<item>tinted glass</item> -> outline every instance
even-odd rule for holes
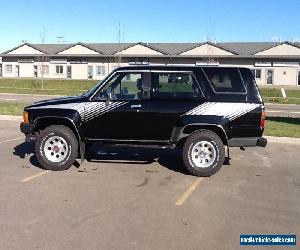
[[[162,99],[177,99],[175,98],[184,99],[195,99],[201,96],[198,84],[195,80],[192,75],[185,73],[153,73],[152,78],[153,87],[152,92],[152,97]]]
[[[142,84],[142,73],[116,73],[101,90],[98,96],[98,99],[103,100],[107,100],[109,96],[111,100],[137,100],[142,99],[142,91],[143,93]]]
[[[249,69],[242,68],[240,69],[239,69],[243,79],[245,85],[247,89],[247,95],[245,100],[252,102],[256,102],[261,103],[261,98],[259,93],[258,88],[255,82],[255,80],[251,73]],[[236,96],[243,96],[241,95],[233,95]],[[232,98],[233,94],[229,97]]]
[[[243,93],[245,92],[245,88],[241,78],[238,70],[234,68],[211,68],[207,67],[209,68],[203,68],[204,71],[206,75],[212,86],[216,92],[230,93],[231,92]]]

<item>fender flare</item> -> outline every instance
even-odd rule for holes
[[[186,125],[182,127],[178,127],[174,128],[172,133],[171,140],[172,141],[176,143],[180,141],[188,136],[195,131],[201,129],[206,129],[211,130],[217,134],[221,138],[225,145],[226,143],[226,146],[229,138],[225,128],[222,125],[213,123],[189,123],[191,124],[186,124]]]
[[[33,122],[35,129],[37,126],[40,121],[40,120],[47,119],[53,119],[53,118],[57,120],[67,120],[71,125],[73,129],[71,130],[75,131],[75,135],[77,136],[79,140],[82,140],[82,137],[77,127],[72,119],[68,117],[54,116],[44,116],[40,117],[37,117]]]

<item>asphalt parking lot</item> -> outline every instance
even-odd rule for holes
[[[198,178],[187,174],[182,167],[180,152],[164,150],[109,149],[99,148],[96,153],[84,166],[87,171],[82,171],[74,166],[66,172],[48,172],[38,167],[35,158],[32,154],[33,144],[24,143],[23,135],[19,131],[19,123],[15,121],[0,121],[0,232],[0,249],[220,249],[248,249],[239,245],[239,234],[295,234],[300,238],[300,145],[271,143],[265,148],[250,148],[244,152],[238,149],[232,150],[231,165],[225,165],[216,175],[209,178]]]

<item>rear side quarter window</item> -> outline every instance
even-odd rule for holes
[[[246,94],[246,90],[242,79],[240,73],[237,68],[203,68],[203,70],[214,91],[218,93],[231,93]]]

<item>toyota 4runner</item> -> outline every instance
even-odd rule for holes
[[[256,84],[250,70],[245,68],[227,67],[168,66],[141,65],[121,67],[115,70],[102,81],[80,96],[67,97],[37,102],[24,108],[24,121],[20,126],[21,130],[26,136],[26,141],[35,140],[35,153],[38,161],[45,169],[54,170],[66,170],[75,162],[76,158],[84,159],[86,146],[94,142],[118,145],[168,147],[182,147],[183,164],[191,174],[199,176],[210,176],[216,173],[224,163],[226,152],[229,160],[229,147],[251,147],[258,146],[265,147],[267,143],[266,139],[262,137],[265,120],[264,105]]]

